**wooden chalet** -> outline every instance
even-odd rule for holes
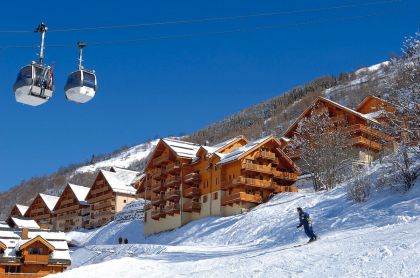
[[[40,227],[35,220],[23,217],[14,217],[10,216],[6,221],[9,227],[17,229],[21,229],[25,228],[32,229],[40,229]]]
[[[60,233],[24,228],[20,229],[4,228],[0,228],[0,277],[43,277],[52,274],[62,272],[70,266],[71,260],[68,247],[64,233]]]
[[[9,215],[9,217],[23,217],[28,209],[30,207],[18,204],[15,204],[12,209]]]
[[[53,210],[59,198],[60,197],[39,193],[35,198],[29,207],[24,216],[35,220],[41,228],[46,229],[53,229],[54,225],[53,220],[54,222],[54,214]]]
[[[55,218],[54,225],[55,223],[55,230],[67,232],[76,229],[84,228],[89,225],[90,211],[90,206],[85,199],[90,189],[90,188],[68,183],[58,200],[54,208]]]
[[[164,139],[160,140],[145,169],[146,181],[139,194],[152,202],[146,206],[144,232],[150,234],[179,227],[193,220],[212,215],[222,216],[235,214],[252,207],[267,200],[270,194],[285,191],[298,191],[295,187],[291,186],[296,179],[298,171],[293,162],[279,149],[280,143],[271,136],[258,141],[250,143],[244,137],[239,136],[213,146],[204,146],[182,141],[170,139]],[[246,159],[260,163],[262,167],[251,165],[247,169],[241,166]],[[273,156],[271,160],[259,155],[257,159],[251,158],[264,149],[263,154],[267,154],[273,149]],[[259,182],[260,176],[270,182],[270,186],[262,187],[263,182]],[[254,181],[252,173],[257,172],[261,169],[261,173]],[[287,175],[279,176],[287,171]],[[278,186],[273,185],[278,181]],[[268,169],[262,166],[267,165]]]
[[[91,208],[89,223],[85,228],[94,228],[102,226],[112,220],[116,213],[120,212],[127,204],[137,199],[136,189],[132,185],[141,177],[139,172],[113,167],[110,171],[104,170],[100,170],[86,197],[86,201],[91,205],[90,210]]]
[[[359,112],[322,97],[318,97],[298,118],[287,130],[281,139],[282,148],[289,157],[295,161],[299,161],[299,150],[291,150],[290,144],[293,137],[299,124],[304,118],[309,117],[313,113],[327,113],[331,121],[346,128],[349,133],[349,146],[352,146],[352,153],[356,161],[360,163],[368,163],[378,158],[380,152],[386,149],[388,145],[383,142],[392,142],[394,139],[378,130],[375,126],[381,124],[378,120],[379,114],[379,104],[383,101],[375,97],[369,97],[362,102],[358,107]]]

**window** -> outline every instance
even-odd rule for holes
[[[35,255],[39,255],[43,254],[43,248],[29,248],[29,254]]]
[[[8,273],[20,273],[20,266],[6,266],[5,272]]]
[[[203,197],[203,203],[206,203],[208,199],[208,196],[206,195],[204,196]]]
[[[124,199],[124,201],[122,202],[126,203],[128,201]]]
[[[218,198],[218,192],[215,192],[214,195],[214,200],[217,200]]]

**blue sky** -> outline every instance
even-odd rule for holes
[[[322,75],[337,74],[342,71],[349,71],[386,60],[391,53],[399,53],[403,37],[414,34],[420,26],[420,1],[407,0],[360,7],[309,12],[190,24],[177,24],[125,29],[77,32],[47,33],[45,63],[55,63],[56,95],[47,103],[38,107],[29,107],[16,103],[11,88],[19,68],[36,58],[36,49],[0,49],[0,67],[2,90],[0,97],[0,191],[6,190],[24,179],[53,172],[61,166],[86,160],[93,155],[109,152],[123,145],[133,145],[158,136],[192,132],[252,105],[280,94],[286,90]],[[8,1],[2,5],[2,30],[32,30],[43,20],[51,30],[65,28],[132,24],[243,15],[328,7],[369,2],[360,0],[344,1],[252,1],[248,0],[212,1],[120,1],[111,2],[93,1],[75,2],[43,1],[41,6],[31,1]],[[48,48],[49,44],[74,44],[78,41],[95,42],[123,40],[204,33],[200,36],[163,40],[154,40],[130,44],[116,44],[88,47],[85,52],[85,66],[97,70],[99,90],[95,99],[84,105],[69,103],[64,99],[63,86],[68,74],[76,67],[77,48]],[[1,33],[0,46],[38,44],[39,36],[33,33],[11,34]],[[297,24],[296,26],[214,35],[204,34],[237,29],[251,29],[258,27]],[[311,23],[325,20],[333,21],[321,23]]]

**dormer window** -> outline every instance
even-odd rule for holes
[[[28,250],[29,254],[34,255],[42,255],[43,253],[43,248],[41,247],[39,248],[29,248]]]

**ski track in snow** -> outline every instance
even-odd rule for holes
[[[406,194],[387,191],[375,192],[367,202],[358,204],[354,203],[347,198],[345,184],[327,192],[313,192],[309,189],[302,190],[298,193],[285,193],[276,195],[272,200],[255,208],[248,213],[229,217],[209,217],[194,221],[173,231],[147,237],[142,236],[143,222],[139,219],[126,222],[113,222],[99,229],[90,231],[72,232],[68,234],[69,239],[83,247],[72,249],[72,269],[53,277],[160,277],[354,277],[420,277],[418,262],[420,258],[420,181]],[[310,213],[314,221],[314,229],[321,239],[310,244],[306,244],[307,239],[302,230],[297,230],[298,219],[295,208],[301,206]],[[374,178],[381,173],[381,166],[377,164],[366,171]],[[130,244],[122,245],[115,244],[119,236],[128,238]],[[134,204],[123,213],[129,215],[131,210],[140,208]]]

